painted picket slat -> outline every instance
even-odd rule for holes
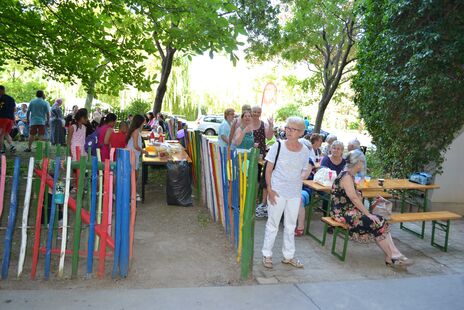
[[[61,279],[64,274],[64,264],[66,253],[67,234],[68,218],[68,206],[70,189],[71,181],[71,162],[72,160],[70,156],[67,157],[66,169],[65,192],[64,202],[63,206],[63,210],[62,237],[60,251],[59,270],[58,275]]]
[[[20,252],[18,264],[18,270],[17,277],[19,278],[21,275],[23,270],[26,252],[27,242],[27,228],[29,212],[31,196],[32,186],[32,180],[34,168],[34,156],[29,159],[28,173],[27,176],[27,182],[24,199],[24,204],[22,217],[21,238]]]
[[[72,278],[77,278],[79,259],[79,252],[81,235],[82,225],[82,220],[81,216],[82,212],[82,207],[84,188],[84,182],[86,167],[86,158],[82,156],[80,159],[79,163],[78,176],[79,174],[78,183],[77,196],[75,217],[74,235],[73,233],[74,240],[73,244],[72,265],[72,275],[71,273]]]
[[[41,172],[42,172],[39,185],[38,201],[36,213],[35,232],[33,251],[32,265],[31,274],[31,279],[35,279],[37,268],[40,241],[42,212],[43,208],[44,196],[45,187],[48,167],[48,158],[45,157],[42,162],[42,168]]]
[[[6,171],[6,165],[7,165],[6,161],[6,157],[5,155],[1,155],[1,163],[0,182],[0,193],[2,198],[0,198],[0,220],[3,212],[4,200],[5,195],[4,194],[5,189]]]
[[[48,231],[46,245],[45,262],[44,275],[44,279],[47,280],[49,279],[51,262],[51,248],[52,244],[54,227],[53,223],[55,222],[56,210],[57,206],[55,200],[57,183],[59,179],[60,166],[61,162],[60,157],[57,157],[55,161],[54,178],[52,193],[52,197],[50,215],[48,227]],[[48,205],[44,206],[47,210]]]
[[[107,235],[108,217],[107,215],[109,207],[109,201],[113,199],[109,195],[110,169],[110,163],[108,159],[104,162],[104,184],[103,207],[102,222],[101,224],[103,233],[100,239],[99,259],[98,272],[98,276],[100,279],[104,277],[105,269],[106,248],[107,242]]]
[[[14,164],[14,172],[12,185],[10,199],[10,206],[8,220],[7,228],[5,236],[4,248],[2,264],[1,277],[3,279],[7,279],[8,275],[10,260],[11,249],[16,216],[17,210],[18,187],[20,174],[20,158],[16,156]]]
[[[123,184],[123,191],[121,209],[121,239],[120,272],[120,276],[124,278],[128,275],[130,248],[130,209],[131,175],[130,154],[128,150],[121,150],[118,156],[122,155],[123,168],[122,173],[122,179],[119,183]]]
[[[131,149],[130,153],[131,165],[131,175],[130,173],[131,181],[131,193],[130,204],[131,208],[130,223],[130,240],[129,238],[130,246],[130,259],[132,259],[133,255],[133,249],[135,229],[136,209],[136,188],[137,184],[136,175],[136,164],[135,154]]]
[[[93,262],[95,239],[95,231],[96,213],[97,195],[96,197],[97,192],[98,172],[98,159],[94,156],[91,157],[92,162],[91,177],[91,191],[90,198],[91,196],[90,209],[90,216],[89,231],[87,253],[87,276],[91,275],[93,271]]]

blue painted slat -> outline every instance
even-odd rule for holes
[[[120,267],[120,277],[127,277],[129,264],[130,245],[129,241],[130,221],[130,200],[131,178],[130,152],[126,150],[121,151],[122,156],[124,165],[123,164],[122,178],[123,190],[121,210],[121,244]]]
[[[115,220],[114,224],[115,226],[114,243],[115,241],[114,250],[114,260],[113,264],[112,277],[114,278],[118,272],[120,265],[120,259],[121,237],[121,212],[122,196],[122,192],[123,184],[118,180],[122,180],[122,171],[123,165],[121,152],[123,151],[120,149],[117,150],[116,175],[116,192],[115,215]],[[112,197],[109,198],[112,199]]]
[[[96,156],[92,156],[92,161],[91,184],[91,196],[90,213],[89,234],[87,252],[87,275],[90,276],[93,271],[93,263],[95,240],[95,233],[96,211],[96,199],[98,175],[98,160]]]
[[[2,279],[7,279],[10,260],[11,248],[14,229],[15,221],[17,210],[17,204],[18,186],[20,174],[20,158],[16,156],[14,166],[14,173],[13,177],[12,190],[10,198],[10,207],[6,235],[5,233],[4,250],[2,264],[2,270],[1,275]]]

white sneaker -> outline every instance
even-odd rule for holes
[[[137,202],[141,202],[142,201],[141,197],[137,192],[136,196],[136,200]]]

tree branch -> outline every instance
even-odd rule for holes
[[[164,61],[166,57],[162,47],[158,39],[155,37],[154,39],[158,50],[163,61]]]

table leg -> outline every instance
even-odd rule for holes
[[[306,234],[307,234],[324,247],[326,239],[328,226],[325,222],[324,225],[322,239],[310,232],[310,225],[312,217],[314,212],[314,208],[316,208],[316,203],[318,202],[322,202],[326,200],[326,198],[320,195],[319,196],[320,198],[316,200],[315,197],[315,193],[313,192],[311,196],[311,202],[308,207],[308,211],[306,227]],[[331,200],[329,195],[328,206],[326,213],[322,216],[328,216],[329,213],[331,208]]]
[[[425,221],[423,221],[421,225],[421,229],[420,233],[413,230],[407,227],[401,222],[400,225],[400,229],[404,230],[413,234],[421,238],[422,239],[424,239],[425,233]],[[404,213],[405,201],[405,193],[404,189],[401,193],[401,213]],[[427,189],[424,194],[424,201],[422,205],[422,212],[426,212],[427,208]],[[421,208],[419,208],[419,211],[421,211]]]

